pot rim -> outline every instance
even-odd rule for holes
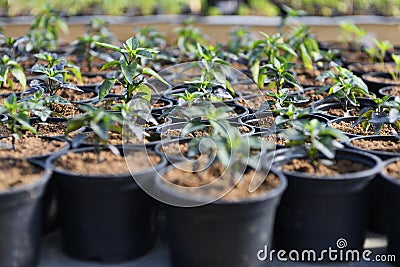
[[[383,171],[385,167],[391,163],[398,161],[400,161],[400,157],[397,157],[393,158],[386,160],[382,162],[382,167],[379,173],[381,177],[392,184],[397,185],[395,186],[400,186],[400,179],[395,178],[384,173]]]
[[[210,202],[210,201],[207,197],[191,193],[186,192],[182,192],[175,190],[168,186],[163,183],[161,176],[166,172],[172,169],[177,165],[185,163],[176,163],[178,164],[167,166],[160,170],[159,174],[157,175],[155,180],[156,186],[160,191],[169,195],[176,197],[184,198],[189,201],[193,203],[201,203],[205,202],[207,204],[195,205],[195,207],[199,206],[210,205],[224,206],[231,205],[244,205],[254,203],[261,202],[275,198],[282,194],[286,189],[288,185],[287,179],[284,173],[272,169],[272,168],[268,171],[267,176],[270,172],[274,174],[279,178],[280,182],[279,186],[272,189],[263,194],[259,195],[256,197],[252,197],[240,200],[241,201],[227,201],[221,200],[222,197],[216,200]],[[223,195],[225,196],[228,192]]]
[[[362,171],[347,173],[337,175],[327,176],[323,176],[309,175],[305,173],[301,172],[286,172],[281,170],[282,163],[279,165],[273,164],[271,168],[278,171],[282,171],[284,175],[285,174],[295,175],[296,178],[303,179],[321,181],[338,181],[351,180],[362,179],[366,177],[370,177],[375,175],[381,171],[382,165],[382,160],[378,156],[362,151],[357,151],[349,149],[338,149],[336,154],[335,159],[338,157],[338,153],[346,153],[355,154],[356,158],[361,155],[361,156],[366,157],[374,161],[375,161],[375,166],[370,167],[367,169]],[[294,150],[289,148],[285,148],[277,151],[279,153],[284,154],[279,156],[287,158],[288,156],[293,159],[294,158],[304,158],[308,156],[304,155],[304,150]],[[276,153],[273,158],[274,164],[277,157]],[[269,153],[275,153],[275,150]],[[289,150],[290,154],[286,154]],[[319,158],[327,158],[322,156]]]
[[[89,175],[72,172],[68,170],[64,170],[57,167],[53,164],[54,161],[61,157],[61,156],[71,152],[73,153],[77,153],[94,150],[96,148],[93,146],[84,147],[80,148],[72,149],[60,154],[51,156],[47,159],[45,163],[46,169],[49,169],[56,173],[67,175],[70,177],[82,179],[83,177],[86,179],[110,179],[110,177],[118,179],[119,178],[130,178],[134,182],[133,175],[137,176],[144,175],[151,173],[153,170],[157,171],[167,164],[166,158],[152,150],[150,150],[161,158],[161,162],[154,166],[143,170],[138,172],[132,173],[130,171],[126,173],[118,173],[114,175],[107,174],[103,175]],[[118,149],[124,153],[125,152],[125,148],[129,148],[136,151],[140,151],[147,152],[147,149],[143,149],[143,147],[132,146],[128,145],[122,146],[117,146]],[[109,149],[105,147],[105,150],[109,150]],[[126,157],[125,160],[126,163]],[[129,164],[128,167],[129,170]]]
[[[346,145],[347,146],[353,149],[361,150],[362,149],[358,147],[351,144],[351,142],[354,140],[365,139],[380,139],[378,138],[385,139],[396,139],[396,136],[392,135],[371,135],[367,136],[359,136],[351,138],[345,143]],[[389,152],[385,151],[373,150],[364,150],[367,151],[369,153],[379,155],[389,156],[393,156],[397,157],[399,155],[400,157],[400,153]]]
[[[11,188],[5,191],[0,192],[0,197],[4,197],[9,196],[15,194],[23,193],[29,191],[30,191],[43,185],[47,184],[52,174],[52,170],[33,160],[27,159],[21,159],[28,162],[32,165],[36,166],[43,170],[43,173],[41,177],[37,180],[35,182],[20,186],[15,187],[11,187]]]

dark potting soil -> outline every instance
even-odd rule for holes
[[[36,137],[38,136],[24,136],[19,139],[15,141],[15,150],[9,149],[5,149],[1,150],[1,157],[25,158],[38,156],[45,155],[52,153],[59,150],[66,145],[65,142],[60,141],[56,140],[52,140]],[[0,139],[0,143],[6,144],[11,147],[12,143],[12,137],[9,137]]]
[[[195,188],[213,183],[212,184],[209,189],[202,191],[205,196],[213,197],[218,196],[225,192],[230,192],[220,199],[224,201],[235,202],[259,196],[265,194],[269,191],[279,186],[280,182],[278,177],[271,173],[265,176],[265,173],[257,172],[250,170],[242,175],[239,180],[229,173],[225,171],[222,165],[217,161],[206,169],[198,172],[194,168],[191,173],[187,167],[183,170],[179,168],[174,168],[166,172],[163,176],[163,178],[172,183],[186,188],[190,191],[190,188]],[[259,175],[263,175],[262,179],[264,180],[263,184],[255,191],[251,193],[249,191],[250,182]]]
[[[367,169],[367,166],[347,160],[328,161],[333,164],[326,164],[327,161],[318,159],[315,166],[307,159],[294,159],[289,162],[282,167],[282,171],[293,172],[300,172],[316,176],[321,176],[321,177],[338,175],[344,173],[349,173],[362,171]]]
[[[43,176],[44,170],[22,159],[4,158],[0,158],[0,191],[5,191],[11,188],[30,184],[38,180]]]
[[[96,96],[97,95],[93,92],[88,91],[84,92],[77,91],[72,89],[62,89],[58,91],[57,94],[58,95],[62,97],[71,102],[74,101],[76,101],[87,100]]]
[[[397,161],[396,161],[387,165],[383,170],[384,173],[389,176],[398,179],[400,179],[400,160],[399,160]]]
[[[344,122],[346,121],[339,121],[341,122],[336,122],[332,124],[332,127],[349,134],[360,135],[368,136],[369,135],[374,135],[374,129],[373,125],[371,125],[369,130],[365,131],[361,124],[359,124],[353,127],[351,127],[354,122],[355,121]],[[379,135],[393,135],[393,132],[395,129],[392,125],[384,124],[379,133]]]
[[[359,148],[366,150],[382,151],[396,153],[400,153],[400,142],[395,142],[391,140],[377,140],[361,139],[351,140],[351,144]]]
[[[60,157],[54,164],[57,168],[77,174],[92,176],[101,175],[101,176],[108,175],[112,176],[129,173],[129,170],[124,156],[115,154],[108,150],[99,151],[99,154],[93,151],[78,153],[70,152]],[[161,158],[159,156],[152,154],[148,154],[145,150],[127,154],[127,159],[135,163],[130,165],[131,171],[136,172],[142,171],[161,162]]]

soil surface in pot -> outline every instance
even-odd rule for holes
[[[189,137],[191,138],[209,136],[210,127],[207,127],[203,130],[197,130],[190,133],[185,136],[185,137]],[[178,137],[181,136],[182,129],[167,129],[166,131],[162,133],[161,137],[172,136]],[[239,131],[242,134],[246,134],[251,132],[251,129],[248,127],[244,125],[239,125],[241,126],[235,126]]]
[[[71,89],[62,89],[57,92],[57,96],[58,95],[62,97],[71,102],[74,101],[76,101],[87,100],[96,96],[96,93],[90,91],[86,91],[82,92]]]
[[[60,114],[65,117],[69,118],[85,113],[79,109],[77,104],[71,103],[73,104],[52,104],[51,106],[51,110]]]
[[[103,150],[98,153],[91,151],[76,153],[70,152],[62,156],[54,162],[54,166],[65,171],[90,176],[119,175],[129,173],[129,170],[124,156],[115,154],[109,150]],[[134,159],[135,164],[130,164],[131,171],[135,172],[139,172],[149,168],[161,162],[161,157],[154,154],[149,154],[145,151],[139,151],[137,152],[130,152],[127,157]]]
[[[309,160],[305,159],[293,159],[282,167],[282,170],[288,172],[300,172],[317,176],[333,176],[345,173],[350,173],[362,171],[367,169],[367,166],[347,160],[341,160],[343,159],[333,161],[327,160],[322,160],[320,159],[316,160],[316,165],[312,164]]]
[[[389,90],[385,91],[386,94],[390,94],[396,96],[400,96],[400,86],[391,86]]]
[[[161,147],[160,151],[165,154],[170,155],[175,155],[182,156],[186,158],[189,148],[189,143],[187,142],[183,143],[175,142],[171,142],[171,143],[164,145]]]
[[[383,77],[379,77],[368,75],[366,75],[366,79],[367,77],[368,81],[370,81],[378,83],[391,84],[396,84],[400,83],[400,80],[394,80],[391,78]]]
[[[393,162],[384,167],[383,172],[384,173],[389,176],[398,179],[400,179],[400,160]]]
[[[12,89],[9,85],[4,85],[4,83],[2,87],[0,87],[0,94],[7,94],[15,92],[15,93],[24,91],[25,90],[20,83],[16,82],[15,82]]]
[[[350,127],[353,125],[354,121],[339,121],[341,122],[336,122],[331,125],[332,127],[337,129],[348,134],[361,135],[367,136],[370,135],[374,135],[374,128],[372,124],[368,131],[365,131],[361,124],[359,124],[353,127]],[[392,125],[384,124],[386,125],[383,125],[379,133],[377,134],[382,135],[393,135],[393,131],[399,129],[395,129]]]
[[[359,108],[349,109],[346,113],[344,109],[340,109],[336,108],[338,109],[330,109],[326,112],[330,115],[340,117],[358,116],[360,113],[361,109]]]
[[[326,91],[322,92],[318,92],[318,89],[312,89],[310,90],[305,90],[303,94],[306,98],[310,99],[310,100],[315,102],[316,101],[322,100],[329,96],[329,95]]]
[[[123,140],[122,134],[113,132],[109,132],[109,138],[108,143],[113,145],[132,144],[144,144],[160,140],[159,135],[158,135],[154,133],[149,133],[150,136],[144,136],[142,140],[141,140],[135,136],[137,135],[133,134],[126,136]],[[84,143],[88,143],[93,144],[94,142],[94,136],[93,132],[89,132],[83,141]]]
[[[246,99],[242,98],[240,98],[237,100],[237,104],[251,109],[254,110],[259,110],[264,103],[268,100],[273,100],[271,97],[262,95],[260,95]]]
[[[63,148],[67,144],[61,141],[42,138],[35,136],[24,136],[19,139],[15,141],[15,150],[11,149],[1,150],[1,156],[4,157],[22,158],[33,157],[50,154],[59,150]],[[3,143],[11,147],[12,145],[12,137],[8,137],[0,139],[0,143]]]
[[[296,73],[296,77],[300,84],[316,86],[323,86],[327,84],[331,84],[333,83],[332,79],[321,80],[317,80],[315,79],[323,73],[323,71],[317,70],[301,70]]]
[[[384,72],[395,71],[395,68],[393,64],[385,64],[383,67],[381,63],[377,62],[373,63],[369,63],[363,64],[359,63],[355,63],[349,66],[349,70],[353,71],[364,72],[364,73],[369,72]]]
[[[391,140],[379,140],[361,139],[351,140],[351,144],[359,148],[366,150],[381,151],[395,153],[400,153],[400,142],[395,142]]]
[[[78,79],[78,78],[74,76],[69,79],[68,78],[68,82],[76,85],[95,85],[100,84],[104,81],[104,77],[103,77],[99,75],[91,77],[82,75],[82,84]]]
[[[163,176],[163,178],[172,183],[186,188],[188,190],[213,183],[213,186],[209,186],[209,189],[201,191],[204,196],[214,197],[219,196],[223,193],[228,191],[230,192],[220,199],[229,202],[235,202],[260,196],[279,186],[280,182],[278,177],[274,174],[270,173],[265,177],[265,173],[257,172],[250,170],[246,171],[239,179],[235,179],[232,175],[228,174],[217,160],[205,170],[197,172],[194,169],[193,172],[188,172],[188,168],[182,169],[174,168],[166,172]],[[264,177],[258,177],[264,179],[264,181],[258,189],[252,193],[248,191],[251,181],[259,175],[263,175]],[[238,180],[235,185],[235,180]]]
[[[36,130],[38,133],[38,135],[51,136],[59,136],[64,135],[68,125],[68,121],[57,121],[41,122],[35,121],[35,122],[31,124]]]
[[[27,160],[8,158],[0,158],[0,192],[5,191],[11,188],[30,184],[38,180],[43,176],[44,170],[26,161]]]

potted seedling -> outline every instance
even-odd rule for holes
[[[5,155],[0,142],[0,196],[1,200],[0,215],[0,266],[37,266],[39,259],[39,254],[41,239],[41,224],[42,196],[47,182],[51,174],[49,170],[23,159],[13,158],[12,155]]]
[[[112,43],[115,39],[114,35],[107,29],[108,23],[99,18],[95,18],[90,21],[88,29],[83,36],[79,37],[74,41],[70,44],[73,48],[71,55],[76,55],[76,59],[77,63],[83,68],[87,74],[92,73],[94,69],[97,75],[98,70],[95,68],[99,68],[102,66],[98,66],[97,61],[95,65],[94,63],[96,59],[103,61],[113,61],[112,57],[105,50],[105,49],[96,45],[96,42],[108,43]]]
[[[379,195],[384,198],[384,207],[386,208],[385,219],[387,223],[387,229],[388,245],[387,250],[391,255],[395,255],[396,259],[400,257],[398,249],[399,245],[399,238],[400,234],[398,228],[398,224],[400,221],[399,214],[394,211],[398,209],[399,191],[399,181],[400,177],[399,174],[400,158],[396,157],[391,159],[386,160],[383,164],[383,167],[380,173],[380,178],[384,180],[383,186],[383,190],[384,194]]]
[[[117,147],[109,145],[105,147],[99,145],[71,150],[61,155],[50,158],[47,162],[49,168],[54,170],[53,178],[57,187],[57,200],[60,217],[61,232],[63,237],[63,248],[66,254],[78,259],[95,260],[106,262],[118,262],[140,257],[151,249],[155,241],[155,202],[153,198],[144,192],[132,177],[139,177],[151,185],[156,171],[165,165],[166,161],[160,156],[150,151],[142,148],[125,145]],[[117,127],[110,120],[115,119],[115,115],[102,111],[87,111],[91,114],[96,113],[95,117],[87,118],[97,140],[104,140],[108,134],[108,129]],[[82,120],[74,120],[66,132],[82,124]]]
[[[8,120],[5,122],[8,126],[10,131],[10,135],[1,137],[0,141],[3,145],[3,150],[2,154],[18,158],[43,159],[52,153],[60,152],[69,148],[68,144],[60,139],[34,136],[28,136],[23,132],[26,131],[36,135],[37,131],[30,123],[30,115],[33,114],[46,118],[50,112],[40,103],[36,103],[28,101],[24,101],[18,102],[15,93],[12,93],[0,107],[0,114],[7,114]]]
[[[2,89],[0,92],[3,94],[18,91],[23,91],[26,87],[27,82],[25,73],[24,72],[24,68],[16,61],[12,59],[7,55],[2,55],[0,62],[0,86]],[[18,83],[15,83],[15,78]]]
[[[260,66],[266,63],[274,64],[275,59],[278,59],[280,61],[287,62],[283,57],[283,53],[289,54],[293,56],[297,56],[296,52],[287,44],[283,42],[283,34],[275,34],[270,36],[262,32],[259,33],[265,38],[263,39],[255,40],[250,46],[247,56],[247,62],[249,70],[251,70],[253,80],[257,83],[260,88],[264,87],[263,79],[260,78]],[[261,61],[262,58],[266,58],[264,62]]]
[[[144,75],[148,75],[155,78],[165,84],[169,84],[151,68],[143,67],[141,64],[141,59],[152,59],[153,54],[157,53],[157,51],[152,49],[140,47],[138,42],[134,37],[130,37],[121,47],[105,43],[97,43],[97,45],[110,49],[119,53],[120,55],[119,60],[111,61],[103,65],[102,69],[107,69],[113,67],[117,69],[117,71],[113,78],[106,78],[99,89],[99,101],[102,101],[110,92],[112,88],[116,83],[122,85],[124,89],[122,97],[126,103],[133,99],[135,95],[147,100],[150,101],[151,97],[151,90],[145,83]]]
[[[314,70],[314,63],[320,55],[320,51],[317,42],[312,34],[309,30],[309,28],[304,25],[299,25],[301,26],[294,27],[292,32],[287,37],[287,42],[290,47],[295,51],[300,60],[300,66],[304,66],[306,70]],[[295,58],[286,58],[289,60]]]
[[[59,12],[56,10],[51,8],[50,5],[46,5],[46,7],[41,13],[36,16],[29,28],[27,35],[30,38],[26,46],[26,51],[29,52],[52,51],[56,49],[60,30],[65,33],[69,32],[68,26],[64,19],[59,16]]]
[[[339,118],[331,121],[330,124],[335,128],[339,129],[344,132],[348,135],[352,137],[358,136],[377,135],[392,135],[394,131],[399,131],[399,123],[396,119],[395,114],[390,114],[390,110],[395,111],[399,105],[396,101],[387,101],[391,98],[390,94],[382,98],[372,97],[373,105],[364,107],[360,112],[360,114],[356,117]]]
[[[364,243],[366,227],[365,189],[369,182],[380,169],[380,160],[375,156],[362,152],[341,149],[340,141],[346,141],[348,137],[334,129],[323,125],[317,119],[309,121],[296,120],[289,123],[293,126],[280,133],[279,137],[290,141],[286,144],[293,148],[279,150],[274,154],[270,153],[275,159],[273,168],[282,171],[289,179],[288,190],[284,195],[278,211],[276,224],[275,241],[277,247],[283,249],[295,249],[299,250],[310,249],[320,251],[330,246],[334,246],[339,238],[345,238],[348,243],[347,249],[361,249]]]
[[[323,87],[323,90],[328,90],[329,97],[328,97],[321,101],[314,103],[313,108],[314,112],[320,113],[330,119],[337,117],[348,117],[357,114],[357,106],[362,108],[365,106],[374,105],[373,100],[362,98],[370,96],[368,88],[361,78],[360,78],[347,69],[339,66],[335,66],[335,70],[329,70],[322,73],[318,78],[323,80],[329,78],[333,80],[333,84],[327,85]]]
[[[252,155],[250,150],[262,148],[259,138],[243,138],[237,129],[229,125],[229,121],[223,120],[209,121],[215,126],[213,132],[208,138],[194,139],[189,146],[188,156],[197,160],[179,163],[164,170],[156,181],[158,192],[157,198],[167,202],[167,231],[172,264],[176,266],[260,266],[264,263],[259,261],[252,251],[257,251],[257,247],[271,244],[271,236],[273,224],[274,212],[279,202],[279,198],[285,187],[285,179],[277,172],[268,173],[267,167],[260,163],[259,153]],[[192,237],[188,241],[187,236]]]

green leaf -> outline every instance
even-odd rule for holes
[[[102,66],[101,70],[105,70],[113,66],[118,66],[120,65],[120,61],[118,60],[113,60],[115,61],[111,61],[106,63]]]
[[[140,83],[140,85],[136,87],[136,92],[141,95],[141,97],[147,100],[148,101],[152,100],[151,99],[151,90],[147,85],[142,83],[141,85]]]
[[[333,159],[335,157],[335,153],[334,149],[331,149],[320,142],[316,139],[311,139],[312,143],[315,148],[328,158],[331,159]]]
[[[139,47],[139,43],[137,39],[134,37],[132,37],[128,39],[125,43],[126,45],[129,49],[131,51],[137,50]]]
[[[108,134],[106,125],[103,123],[97,123],[94,121],[90,121],[90,123],[89,125],[95,134],[97,136],[104,141],[107,140],[108,140]]]
[[[166,81],[156,72],[150,68],[143,68],[142,73],[143,74],[149,75],[156,78],[158,80],[167,85],[169,85],[167,81]]]
[[[129,84],[133,84],[133,81],[136,73],[137,67],[137,63],[135,62],[133,62],[129,64],[123,59],[121,59],[120,62],[121,69],[123,74],[125,78]]]
[[[26,87],[26,85],[27,83],[25,74],[22,68],[14,67],[15,68],[11,68],[11,72],[16,79],[20,82],[24,90]]]
[[[99,89],[99,102],[100,102],[107,96],[114,85],[116,81],[116,79],[114,78],[108,78],[104,80]]]
[[[148,59],[152,59],[153,57],[151,53],[149,51],[145,50],[140,50],[135,54],[139,57],[145,58]]]
[[[183,128],[181,134],[181,136],[184,136],[190,133],[198,130],[202,130],[206,128],[206,125],[201,122],[202,121],[196,120],[195,120],[188,122]]]
[[[98,42],[93,43],[97,46],[101,46],[108,49],[114,50],[115,51],[120,52],[123,50],[118,46],[106,43]]]
[[[84,120],[76,119],[72,119],[74,120],[70,120],[69,122],[66,130],[65,133],[68,134],[81,128],[86,125]]]

